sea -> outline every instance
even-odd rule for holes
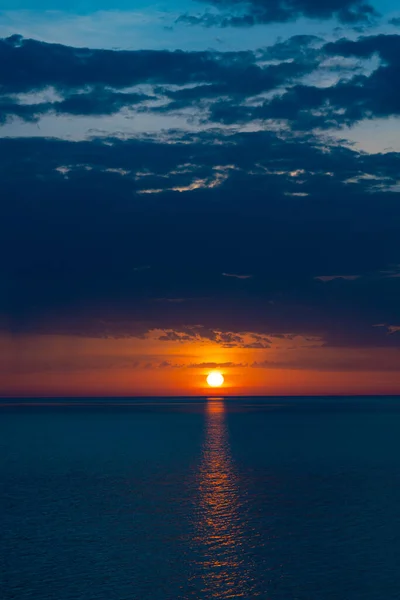
[[[309,600],[400,600],[400,397],[281,398],[214,398],[181,398],[0,400],[0,600],[212,600],[216,599]]]

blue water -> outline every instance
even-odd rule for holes
[[[5,600],[159,600],[260,598],[264,600],[399,600],[400,590],[400,398],[316,399],[250,399],[206,400],[67,401],[51,403],[0,401],[0,599]]]

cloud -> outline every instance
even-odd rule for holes
[[[265,336],[252,332],[239,332],[221,331],[217,329],[208,328],[203,325],[189,325],[183,327],[179,330],[165,330],[157,339],[164,342],[188,342],[213,343],[218,344],[225,348],[270,348],[271,340]]]
[[[350,126],[367,119],[394,117],[400,114],[399,88],[398,84],[400,69],[400,35],[368,36],[355,41],[344,39],[314,48],[311,41],[298,39],[286,48],[276,44],[275,52],[290,52],[294,61],[305,66],[309,64],[314,80],[308,82],[306,78],[295,77],[274,94],[255,103],[242,102],[233,97],[219,101],[218,99],[210,106],[209,119],[227,125],[266,122],[279,122],[282,129],[286,122],[293,129],[302,131],[336,129]],[[324,74],[327,76],[327,83],[322,86]],[[316,64],[320,65],[314,72],[311,66]],[[274,46],[267,51],[274,53]],[[346,64],[342,61],[355,61]]]
[[[264,106],[264,116],[279,116],[297,121],[300,127],[307,124],[325,128],[343,125],[351,125],[358,121],[375,117],[387,117],[400,114],[399,89],[398,85],[400,70],[400,35],[383,35],[365,37],[355,41],[345,39],[326,44],[322,51],[328,55],[369,60],[374,55],[380,56],[381,64],[368,75],[358,74],[348,80],[342,80],[332,86],[321,88],[310,86],[296,85],[281,97]],[[313,112],[319,111],[319,116],[314,116]]]
[[[250,27],[262,24],[293,21],[301,17],[305,17],[319,20],[336,18],[343,23],[353,25],[357,23],[367,23],[377,16],[375,9],[368,3],[361,0],[329,0],[322,2],[315,0],[202,0],[218,10],[197,15],[186,14],[179,17],[176,21],[186,23],[190,25],[202,25],[206,27]]]
[[[115,114],[125,107],[132,107],[141,103],[150,98],[144,94],[126,93],[121,93],[110,90],[97,89],[92,89],[89,91],[84,91],[80,93],[65,95],[64,99],[60,101],[48,102],[41,102],[29,104],[23,104],[16,98],[4,97],[0,97],[0,123],[4,123],[11,117],[16,117],[28,121],[38,121],[40,117],[46,114],[80,116],[88,115],[93,116],[101,116]]]
[[[231,273],[222,273],[223,276],[232,278],[244,280],[251,279],[252,277],[252,275],[242,275]]]
[[[124,50],[96,50],[85,48],[76,48],[26,39],[15,35],[0,41],[0,58],[5,67],[2,71],[1,78],[3,89],[6,93],[19,93],[34,90],[40,90],[50,86],[61,90],[65,88],[79,90],[85,87],[110,86],[117,90],[144,83],[168,83],[178,85],[187,84],[198,80],[202,73],[210,73],[218,80],[226,65],[223,60],[218,61],[212,52],[157,51],[147,50],[132,51]],[[243,52],[243,60],[251,58],[251,53]]]
[[[353,281],[359,278],[361,276],[355,275],[331,275],[327,276],[318,276],[314,278],[325,283],[330,282],[335,280],[352,281]]]
[[[279,360],[266,360],[249,364],[250,368],[259,369],[267,369],[310,370],[322,372],[361,372],[369,371],[388,372],[398,372],[398,352],[388,351],[373,355],[364,352],[358,348],[356,354],[351,352],[347,353],[345,357],[330,354],[327,357],[319,351],[319,356],[312,354],[305,355],[300,355],[295,358],[283,358]]]
[[[397,334],[399,331],[400,333],[400,326],[398,325],[393,325],[379,324],[375,324],[374,327],[378,327],[386,329],[388,335]]]
[[[245,363],[237,363],[229,361],[227,362],[213,362],[191,363],[175,363],[165,360],[155,366],[158,368],[163,369],[197,369],[201,370],[208,369],[224,369],[239,368],[243,368],[249,366]]]
[[[122,113],[125,117],[145,119],[151,114],[162,118],[179,116],[190,130],[217,124],[224,127],[244,128],[250,124],[258,129],[262,123],[281,131],[317,131],[343,128],[367,119],[395,117],[400,114],[400,96],[398,86],[400,67],[400,35],[381,34],[352,40],[344,39],[327,43],[315,36],[296,36],[257,51],[218,52],[214,51],[189,52],[179,51],[124,51],[81,49],[45,43],[14,36],[0,41],[0,60],[5,66],[0,75],[0,122],[4,123],[16,118],[29,122],[38,122],[46,116],[68,115],[98,118]],[[170,185],[170,191],[184,191],[211,186],[219,186],[228,173],[216,170],[208,179],[195,174],[182,185]],[[158,194],[165,186],[153,185],[141,190],[142,194]],[[307,191],[295,188],[286,193],[298,198],[304,197]]]
[[[194,363],[190,364],[185,368],[194,369],[224,369],[239,368],[243,368],[248,365],[244,363],[224,362],[220,363],[216,362],[204,362],[202,363]]]
[[[165,360],[163,361],[157,365],[157,368],[162,369],[177,369],[181,368],[185,365],[178,363],[173,363],[170,361]],[[150,366],[153,367],[153,365]]]
[[[308,73],[312,67],[310,61],[261,65],[257,53],[249,51],[227,52],[205,51],[192,52],[184,51],[133,51],[97,50],[85,48],[75,48],[31,40],[15,35],[0,41],[0,61],[4,66],[0,75],[0,123],[14,116],[29,121],[36,121],[45,114],[99,116],[116,114],[123,109],[132,110],[166,112],[175,111],[199,103],[200,99],[211,99],[228,94],[243,98],[275,89],[294,78]],[[41,96],[47,90],[47,97],[43,100]],[[143,86],[147,86],[147,92],[143,93]]]
[[[2,181],[2,217],[0,221],[0,251],[4,259],[0,267],[0,320],[2,329],[13,335],[36,332],[105,337],[145,337],[154,331],[164,342],[216,344],[221,348],[250,348],[257,352],[273,344],[274,336],[296,335],[317,336],[328,347],[399,347],[399,335],[387,335],[387,329],[372,327],[377,323],[399,323],[400,278],[395,276],[400,259],[400,236],[399,193],[376,188],[376,179],[397,182],[400,165],[400,154],[392,153],[368,155],[307,133],[294,135],[269,132],[230,133],[214,130],[210,132],[169,132],[166,138],[122,140],[107,138],[75,143],[52,139],[0,139],[0,174]],[[234,166],[219,187],[172,192],[171,187],[187,187],[190,180],[211,177],[217,166]],[[315,277],[360,276],[351,281],[323,283]],[[240,286],[221,273],[253,275]],[[148,186],[163,190],[156,196],[137,193]],[[309,194],[301,198],[285,195],[300,188]],[[159,299],[185,299],[178,303]],[[361,177],[367,172],[375,177]]]

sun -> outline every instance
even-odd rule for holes
[[[219,372],[215,371],[210,373],[207,377],[207,382],[210,387],[219,387],[224,383],[224,379],[223,375]]]

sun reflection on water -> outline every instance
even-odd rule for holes
[[[246,551],[247,547],[244,517],[245,509],[240,498],[238,476],[232,459],[225,419],[225,405],[223,399],[210,399],[207,404],[206,413],[206,432],[199,474],[199,511],[197,545],[201,550],[201,578],[202,593],[208,598],[250,598],[252,593],[253,581],[249,569],[249,558]]]

